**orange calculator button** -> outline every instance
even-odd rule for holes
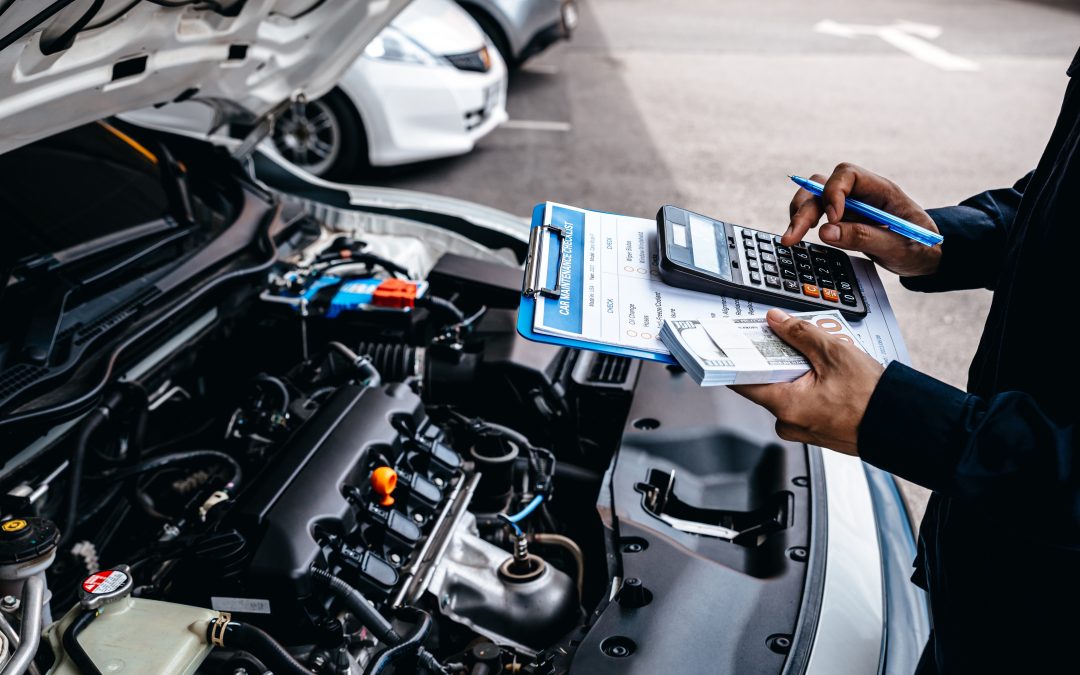
[[[839,302],[839,296],[836,290],[826,288],[822,288],[821,291],[822,296],[826,301],[835,302]]]
[[[808,296],[815,297],[820,297],[820,290],[816,285],[812,284],[804,283],[802,287],[803,293]]]

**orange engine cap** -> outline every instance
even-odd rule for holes
[[[370,480],[371,485],[375,493],[381,497],[380,505],[385,506],[390,506],[394,504],[395,500],[391,495],[397,486],[398,478],[396,471],[388,466],[380,466],[372,472]]]

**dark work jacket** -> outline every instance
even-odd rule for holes
[[[858,446],[864,460],[934,491],[922,523],[913,580],[929,592],[932,633],[918,673],[1080,673],[1080,455],[1076,429],[1080,401],[1080,117],[1080,51],[1067,72],[1070,78],[1058,122],[1036,169],[1012,188],[982,193],[955,207],[929,211],[944,236],[940,269],[933,275],[902,279],[907,288],[924,292],[985,287],[994,291],[991,309],[969,375],[968,392],[961,391],[896,362],[887,368],[871,399],[859,429]]]

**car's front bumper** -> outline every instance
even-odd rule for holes
[[[368,142],[370,164],[377,166],[396,165],[468,153],[476,142],[507,119],[506,108],[507,71],[501,59],[494,58],[490,69],[483,73],[459,70],[451,66],[426,66],[386,62],[362,57],[339,85],[356,105],[363,121]]]

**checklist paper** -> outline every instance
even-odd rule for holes
[[[562,237],[543,231],[539,277],[553,294],[536,298],[531,330],[538,336],[551,336],[553,343],[564,339],[578,346],[588,342],[609,353],[620,353],[620,348],[671,356],[658,337],[663,321],[761,316],[773,306],[668,286],[659,277],[656,226],[655,220],[585,210],[549,202],[544,207],[542,223],[562,232]],[[853,269],[866,301],[868,313],[864,320],[848,322],[867,351],[884,365],[893,360],[908,361],[908,355],[889,301],[872,262],[853,256]]]

